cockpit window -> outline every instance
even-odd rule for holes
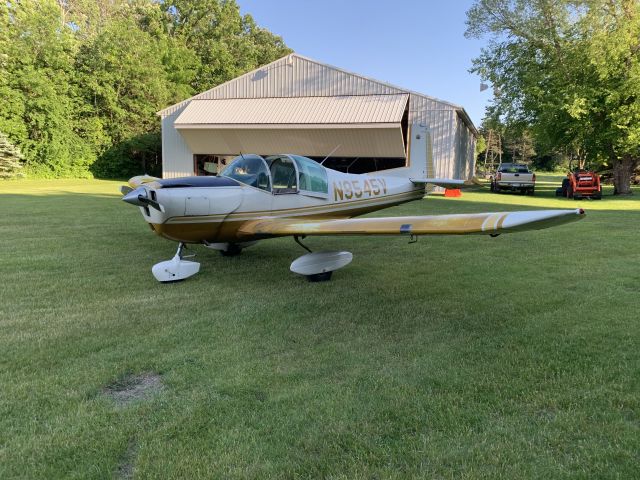
[[[270,191],[271,187],[270,183],[269,170],[263,158],[257,155],[243,155],[235,158],[219,175],[234,179],[247,185],[267,191]]]
[[[292,159],[286,155],[279,155],[265,158],[269,167],[273,184],[273,193],[296,193],[298,189],[297,174],[296,167]]]
[[[302,190],[311,192],[327,194],[328,192],[328,182],[326,170],[318,163],[306,157],[295,155],[291,155],[297,165],[299,173],[299,189]]]

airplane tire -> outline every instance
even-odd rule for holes
[[[221,255],[226,257],[230,257],[239,255],[242,251],[242,247],[239,246],[235,244],[229,244],[228,248],[225,250],[220,250]]]

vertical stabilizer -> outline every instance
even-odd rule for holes
[[[386,171],[389,175],[406,177],[411,178],[435,178],[435,169],[433,160],[432,141],[430,132],[426,125],[415,123],[410,126],[408,134],[408,151],[407,166]]]

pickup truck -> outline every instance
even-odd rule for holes
[[[491,177],[491,192],[510,191],[519,191],[525,194],[533,195],[535,191],[536,174],[530,171],[527,165],[510,163],[503,163],[498,168],[494,176]]]

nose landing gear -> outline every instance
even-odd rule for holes
[[[195,256],[195,254],[186,256],[183,253],[186,247],[182,241],[179,245],[175,255],[171,260],[165,261],[155,264],[152,268],[152,272],[157,281],[164,283],[168,283],[183,280],[192,276],[199,272],[200,263],[192,261],[184,260],[184,258],[190,258]]]

